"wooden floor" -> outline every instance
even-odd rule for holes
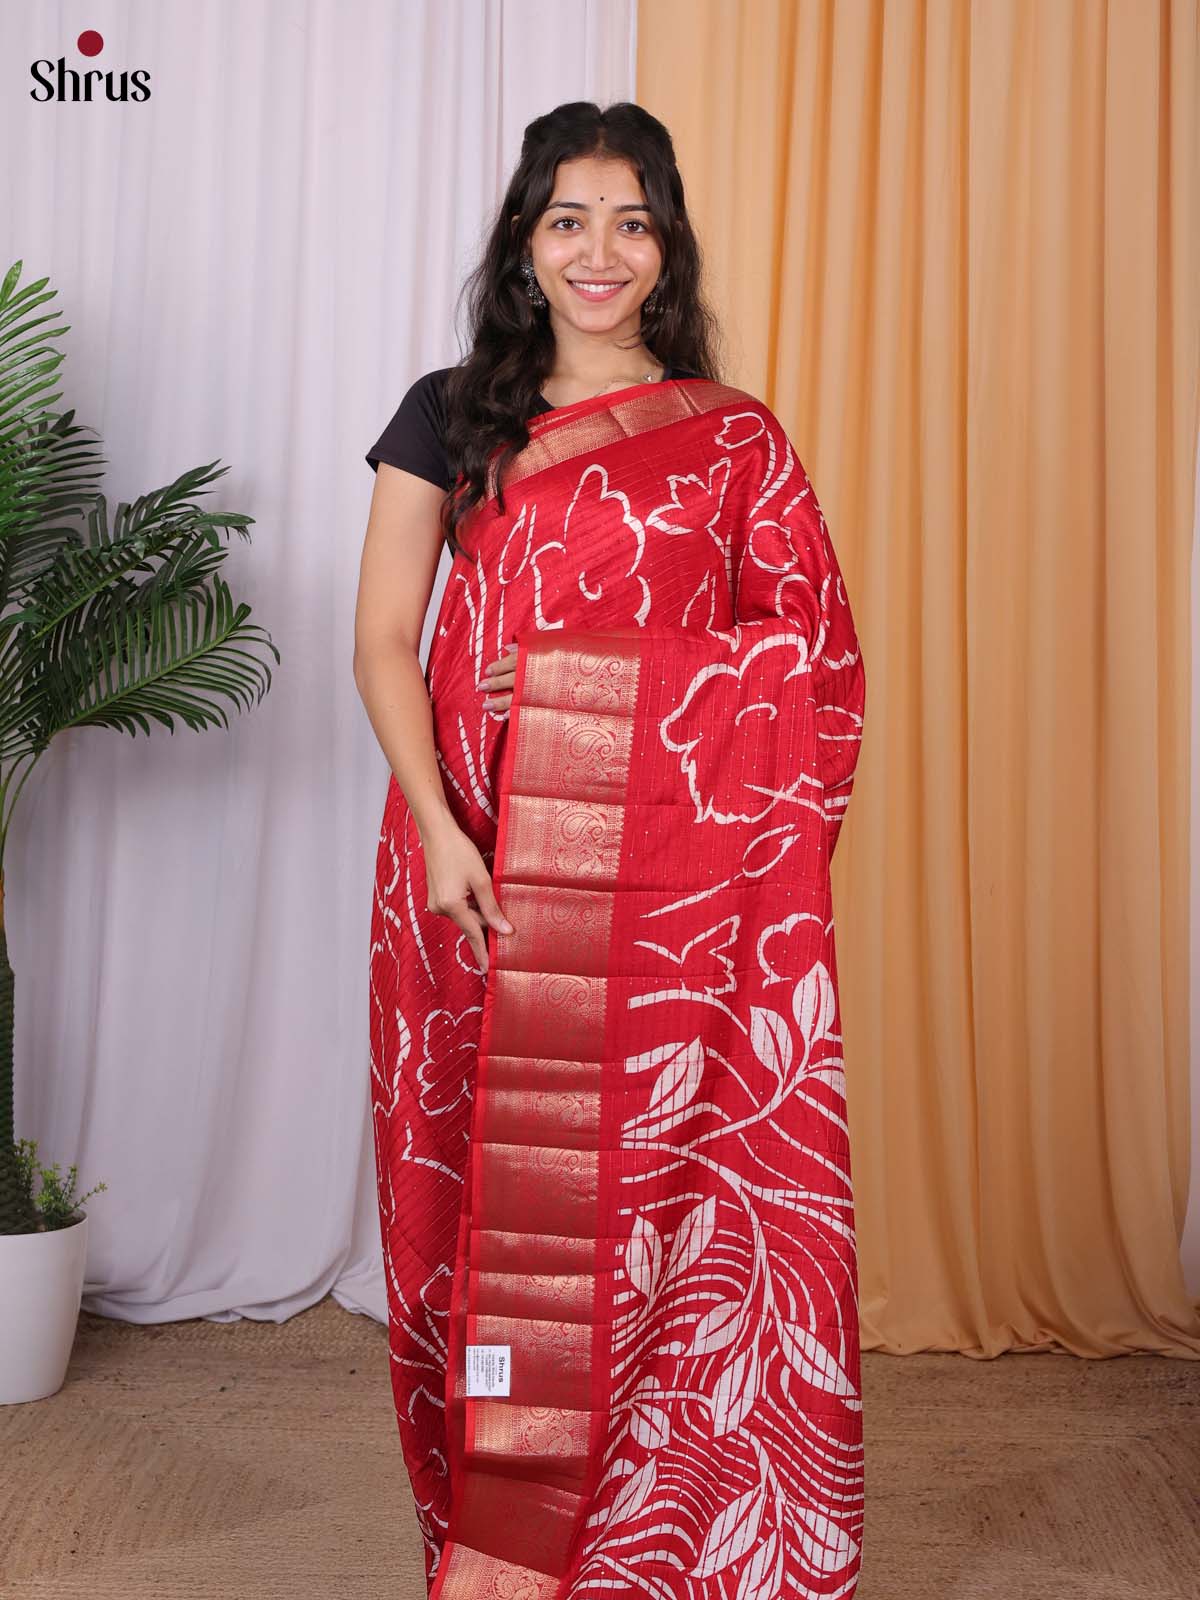
[[[142,1327],[83,1313],[66,1384],[49,1400],[0,1408],[0,1597],[20,1600],[425,1600],[423,1565],[392,1409],[384,1328],[327,1300],[285,1323],[191,1321]],[[1200,1364],[1148,1356],[1094,1361],[1050,1354],[1008,1355],[987,1363],[951,1355],[886,1356],[868,1352],[863,1361],[868,1530],[857,1600],[1192,1600],[1200,1596]]]

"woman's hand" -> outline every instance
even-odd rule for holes
[[[455,823],[422,840],[427,886],[427,910],[447,916],[463,930],[483,972],[488,970],[486,929],[489,925],[500,933],[512,933],[514,929],[504,916],[496,899],[486,864],[474,843]]]
[[[516,669],[517,647],[515,642],[508,646],[507,654],[485,668],[484,681],[478,686],[488,690],[488,694],[482,702],[484,709],[498,711],[507,710],[511,704]]]
[[[472,839],[453,823],[422,840],[426,871],[427,911],[445,915],[463,930],[484,973],[488,968],[486,929],[490,926],[500,933],[514,932],[497,902],[488,869]],[[515,676],[517,646],[513,642],[505,655],[485,668],[485,681],[478,686],[489,691],[483,702],[485,709],[499,711],[509,708]]]

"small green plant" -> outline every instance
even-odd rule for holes
[[[41,1165],[37,1159],[38,1141],[21,1138],[16,1142],[16,1158],[24,1200],[39,1210],[46,1232],[66,1227],[81,1220],[83,1203],[93,1194],[106,1189],[107,1185],[101,1181],[83,1195],[76,1196],[75,1190],[78,1179],[78,1167],[72,1163],[64,1180],[57,1162],[48,1167]],[[34,1193],[34,1178],[40,1179],[39,1193]]]

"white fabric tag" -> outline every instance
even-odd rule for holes
[[[511,1345],[467,1344],[466,1349],[466,1396],[506,1396],[510,1394],[511,1363]]]

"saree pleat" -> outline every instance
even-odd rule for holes
[[[853,1205],[828,865],[850,795],[866,689],[845,591],[812,488],[777,422],[752,396],[701,380],[677,380],[647,394],[553,412],[536,431],[537,463],[502,515],[490,501],[443,600],[428,676],[448,797],[483,854],[513,934],[489,932],[486,976],[450,919],[426,912],[420,840],[393,781],[381,833],[371,961],[373,1097],[394,1396],[434,1600],[494,1597],[852,1595],[861,1558],[863,1472]],[[487,716],[477,673],[515,636],[519,652],[510,712]]]

